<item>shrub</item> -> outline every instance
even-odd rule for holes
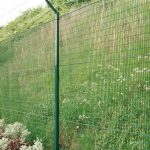
[[[18,122],[13,123],[15,124],[10,124],[6,125],[4,119],[0,119],[0,150],[43,150],[43,146],[40,140],[37,138],[38,139],[34,141],[34,144],[29,144],[31,143],[27,142],[27,139],[30,134],[30,133],[26,127],[22,124]]]

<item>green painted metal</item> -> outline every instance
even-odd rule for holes
[[[55,94],[54,98],[55,104],[54,102],[55,106],[54,113],[55,113],[54,118],[55,116],[54,121],[55,121],[54,124],[54,137],[55,135],[54,140],[54,148],[55,150],[59,150],[59,13],[57,13],[56,18],[57,21],[56,26],[56,34],[55,39],[56,37],[55,41],[56,39],[55,43],[56,47],[55,48],[55,76],[54,74],[55,78],[55,91],[54,89]]]
[[[54,73],[55,80],[54,85],[54,150],[59,150],[59,18],[60,20],[59,15],[59,13],[48,0],[46,0],[46,2],[51,9],[52,9],[55,14],[56,18],[56,24],[55,39],[55,58]]]
[[[56,25],[57,18],[45,24],[18,34],[6,41],[0,42],[0,117],[5,119],[7,123],[20,122],[27,126],[32,135],[29,136],[30,144],[37,138],[41,139],[45,150],[54,149],[54,141],[55,143],[55,149],[97,150],[102,149],[136,149],[149,150],[150,141],[149,123],[150,105],[149,100],[150,92],[149,88],[150,66],[150,50],[149,25],[150,27],[148,0],[141,1],[137,0],[123,1],[105,1],[103,0],[72,11],[60,17],[60,48],[58,61],[54,57],[54,43],[59,41],[55,40],[55,29],[59,30]],[[55,101],[55,106],[53,102],[54,100],[54,90],[56,91],[55,99],[60,101]],[[55,77],[56,81],[54,81],[54,70],[55,70]],[[59,69],[60,71],[60,82],[59,80]],[[54,65],[54,58],[57,63]],[[59,91],[59,81],[60,83],[60,94]],[[59,144],[57,138],[59,134]],[[55,142],[54,139],[54,130],[55,132]],[[57,58],[58,53],[55,50]],[[54,117],[56,118],[54,123]]]

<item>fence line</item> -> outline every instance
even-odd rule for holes
[[[150,112],[150,104],[149,100],[150,94],[150,32],[149,28],[150,22],[149,16],[150,12],[149,8],[150,4],[150,0],[107,0],[109,1],[102,0],[85,6],[60,17],[60,95],[60,130],[59,139],[60,149],[73,150],[79,149],[80,150],[108,150],[117,149],[121,150],[132,149],[149,150],[150,144],[149,138],[150,134],[149,116]],[[0,42],[0,118],[4,118],[9,123],[17,121],[24,123],[32,133],[30,140],[38,138],[42,139],[45,150],[52,149],[54,145],[53,140],[53,122],[54,110],[53,106],[54,88],[54,52],[55,20],[54,20],[43,25],[16,36],[8,40]]]

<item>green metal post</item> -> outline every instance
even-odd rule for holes
[[[54,90],[55,94],[55,129],[54,133],[55,137],[54,146],[55,146],[55,150],[59,150],[59,13],[57,13],[56,18],[57,21],[56,26],[56,30],[55,43],[56,47],[55,48],[55,92]]]
[[[55,77],[54,94],[54,150],[59,150],[59,18],[60,20],[59,15],[59,13],[48,0],[45,0],[49,7],[52,9],[56,16],[56,24],[55,45],[55,66],[54,64]]]

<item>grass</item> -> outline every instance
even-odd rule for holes
[[[60,146],[61,150],[85,150],[98,149],[107,150],[148,150],[150,147],[149,133],[150,134],[149,110],[150,106],[149,100],[150,94],[150,65],[149,61],[150,57],[149,30],[149,6],[150,4],[148,0],[140,1],[122,0],[109,3],[98,2],[61,17],[60,24],[60,45],[60,138]],[[54,37],[54,22],[51,22],[20,35],[21,39],[16,38],[12,41],[6,42],[2,42],[0,48],[1,53],[0,58],[0,95],[1,117],[6,118],[10,122],[18,121],[24,123],[32,131],[33,135],[32,140],[37,137],[42,138],[46,150],[53,147],[53,95],[54,91],[53,87]]]

